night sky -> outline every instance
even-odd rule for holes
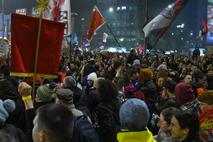
[[[193,31],[194,33],[198,33],[199,29],[202,19],[206,18],[207,11],[206,8],[205,4],[206,0],[189,0],[189,1],[185,8],[184,9],[176,19],[168,31],[168,33],[170,33],[176,30],[176,25],[184,23],[186,25],[185,28],[189,31]],[[78,15],[75,20],[75,24],[78,31],[81,27],[80,28],[81,22],[81,17],[85,18],[85,27],[88,27],[89,25],[92,9],[96,2],[96,0],[71,0],[71,6],[72,12],[74,12],[78,13]],[[5,2],[5,10],[4,12],[8,14],[8,13],[15,12],[15,9],[24,8],[29,8],[35,6],[36,4],[35,0],[4,0]],[[148,0],[149,4],[149,20],[150,20],[156,16],[166,7],[170,4],[171,4],[176,1],[174,0]],[[144,12],[144,1],[146,0],[141,0],[141,12]],[[171,35],[167,34],[165,35],[166,39]],[[0,10],[1,8],[1,2],[0,0]],[[145,17],[141,17],[142,20]],[[31,11],[27,13],[30,14]],[[110,8],[108,7],[106,6],[106,8]]]

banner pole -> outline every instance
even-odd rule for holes
[[[36,96],[35,91],[35,87],[36,83],[35,85],[36,80],[37,72],[38,59],[39,51],[40,38],[41,32],[42,23],[43,13],[44,9],[42,7],[40,10],[40,15],[38,29],[37,39],[36,46],[36,51],[35,58],[34,67],[33,82],[33,91],[32,89],[33,93],[32,96],[34,101],[35,98],[35,94]]]

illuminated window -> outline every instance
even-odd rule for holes
[[[128,8],[126,6],[122,6],[121,9],[122,10],[126,10]]]
[[[16,9],[16,13],[26,15],[27,10],[25,8],[23,9]]]

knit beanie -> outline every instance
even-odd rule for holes
[[[137,99],[133,98],[135,99],[130,99],[125,102],[121,107],[119,113],[120,120],[122,129],[126,129],[130,131],[141,131],[145,129],[147,127],[149,118],[150,116],[149,110],[145,102],[141,100]]]
[[[190,85],[183,82],[179,83],[178,83],[175,88],[176,101],[178,105],[182,105],[183,104],[191,101],[195,99],[193,90],[191,86]]]
[[[89,74],[87,80],[90,81],[88,80],[95,81],[97,79],[97,75],[94,71],[93,73]]]
[[[15,110],[16,106],[14,101],[9,99],[8,99],[4,101],[0,100],[0,126],[4,124],[9,116],[9,113],[11,113]]]
[[[157,67],[157,70],[161,71],[159,70],[163,70],[167,71],[167,67],[166,63],[163,63]]]
[[[50,102],[52,100],[52,96],[54,92],[55,91],[49,88],[49,84],[44,84],[46,85],[42,85],[37,89],[36,100],[40,100],[42,102]]]

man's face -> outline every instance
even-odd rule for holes
[[[32,131],[33,142],[47,142],[48,140],[47,134],[43,131],[41,130],[39,130],[38,125],[38,119],[39,115],[37,114],[34,119],[33,121],[34,127]]]
[[[187,84],[191,84],[192,80],[192,76],[188,75],[184,78],[184,82]]]

